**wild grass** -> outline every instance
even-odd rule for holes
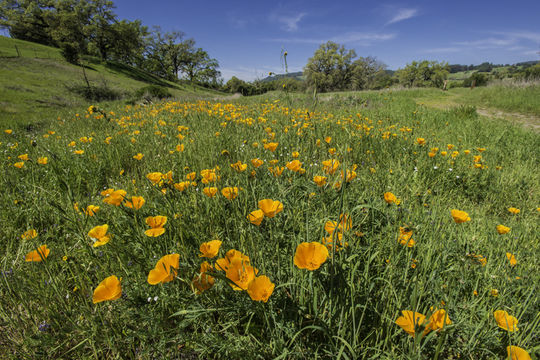
[[[456,88],[449,90],[460,95],[460,101],[466,104],[484,107],[489,107],[508,112],[516,112],[528,114],[540,117],[540,85],[537,81],[516,81],[512,82],[497,82],[485,87],[478,87],[472,90]]]
[[[0,36],[0,119],[8,126],[41,122],[46,118],[55,118],[57,113],[77,107],[86,108],[95,102],[85,97],[88,87],[82,67],[70,64],[63,60],[58,49],[33,43]],[[110,62],[101,62],[94,59],[84,60],[86,76],[92,89],[102,90],[99,92],[108,96],[100,96],[109,99],[111,94],[128,102],[136,91],[149,85],[155,85],[166,87],[173,97],[198,99],[218,96],[222,94],[196,85],[175,83],[164,80],[145,72],[126,65]],[[15,45],[22,56],[17,56]],[[82,91],[73,91],[78,88]]]
[[[533,357],[539,355],[538,240],[539,209],[538,135],[502,122],[486,122],[467,108],[439,110],[416,104],[411,92],[384,91],[334,96],[327,101],[316,101],[310,96],[276,93],[230,103],[206,102],[167,102],[145,106],[109,106],[55,117],[43,128],[0,133],[1,152],[0,207],[2,249],[0,285],[1,352],[7,358],[119,358],[370,359],[480,359],[505,358],[508,344],[524,347]],[[249,256],[251,264],[276,285],[267,303],[253,301],[245,291],[234,291],[223,273],[213,272],[216,285],[197,296],[190,285],[203,260],[213,263],[233,248]],[[353,226],[343,233],[344,248],[330,247],[328,260],[317,270],[298,269],[293,260],[298,243],[322,241],[327,221],[338,221],[340,214],[348,214]],[[413,338],[394,323],[404,309],[430,315],[437,309],[445,309],[452,324],[423,336],[421,325]],[[180,254],[179,272],[173,281],[152,287],[146,280],[149,272],[163,255]],[[143,196],[147,202],[140,210],[105,204],[101,192],[109,188],[127,190],[127,197]],[[100,282],[112,274],[121,279],[122,297],[93,305],[92,294]],[[256,227],[246,217],[265,198],[282,201],[284,210]],[[498,327],[492,312],[503,309],[519,320],[517,332],[509,332]],[[146,237],[146,216],[168,216],[163,236]],[[109,224],[110,243],[94,248],[87,232],[101,224]],[[200,243],[215,239],[223,241],[218,257],[204,260],[198,256]],[[238,197],[231,201],[220,194],[211,199],[203,194],[203,187],[240,187]],[[44,262],[25,262],[25,255],[45,243],[51,252]],[[400,227],[409,227],[416,245],[409,248],[398,243]],[[472,221],[460,224],[453,222],[451,209],[467,211]],[[146,177],[150,172],[171,173],[172,178],[155,185]],[[201,170],[214,168],[220,180],[204,185]],[[305,174],[286,169],[296,150]],[[322,160],[337,159],[341,164],[334,174],[325,173]],[[194,183],[181,192],[173,186],[195,173]],[[384,202],[385,192],[392,192],[401,200],[399,205]],[[313,181],[315,175],[327,176],[327,185],[319,187]],[[101,206],[95,217],[84,214],[88,205]],[[21,234],[35,228],[38,237],[22,240]],[[339,175],[347,170],[357,174],[349,183]],[[500,236],[495,227],[502,223],[512,230]],[[269,141],[280,144],[273,153],[263,147]],[[240,161],[248,166],[240,173],[230,165]],[[514,254],[518,263],[512,267],[505,253]],[[265,163],[256,169],[250,161],[257,157]],[[36,163],[39,157],[48,157],[46,166]],[[520,208],[520,214],[510,214],[508,207]],[[276,167],[284,167],[282,174],[275,177]],[[17,158],[28,153],[28,162]],[[437,146],[435,157],[427,156]],[[143,153],[141,161],[132,157]]]

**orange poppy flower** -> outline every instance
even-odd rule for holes
[[[93,293],[93,303],[95,304],[104,301],[115,300],[121,297],[122,291],[120,281],[114,274],[104,279],[97,287]]]
[[[149,272],[147,280],[149,284],[154,285],[160,283],[164,283],[172,281],[176,275],[179,267],[179,254],[170,254],[164,256],[157,262],[155,267]]]
[[[219,258],[221,259],[216,260],[216,270],[221,271],[226,271],[233,260],[238,259],[249,263],[250,260],[248,256],[234,249],[230,249],[226,254],[224,258]]]
[[[263,212],[266,217],[272,218],[277,214],[283,210],[283,205],[280,201],[269,199],[263,199],[258,202],[258,206]]]
[[[406,332],[413,337],[415,334],[415,328],[421,325],[425,322],[425,315],[415,312],[408,310],[402,310],[402,315],[394,322],[399,326]]]
[[[502,234],[506,234],[506,233],[510,232],[511,229],[510,228],[503,225],[497,225],[496,228],[497,232],[502,235]]]
[[[320,243],[316,242],[303,242],[297,246],[296,251],[294,257],[294,263],[297,267],[301,269],[314,270],[318,269],[328,258],[328,251],[327,247]]]
[[[251,162],[254,167],[257,168],[264,164],[264,161],[260,159],[256,158],[254,159],[252,159]]]
[[[471,219],[467,213],[463,211],[455,209],[452,209],[451,211],[451,215],[456,223],[463,223],[471,220]]]
[[[511,360],[531,360],[531,357],[527,351],[517,346],[508,346],[507,348],[508,358]]]
[[[262,210],[258,209],[259,210],[252,211],[249,215],[248,213],[247,219],[253,224],[257,226],[259,226],[261,223],[264,217],[264,214]]]
[[[206,273],[213,270],[212,265],[205,261],[201,265],[200,269],[199,274],[195,275],[192,281],[192,287],[194,288],[195,294],[199,295],[203,292],[209,289],[214,285],[215,281],[214,277],[212,277]]]
[[[294,160],[286,163],[286,167],[290,170],[294,172],[299,172],[302,166],[302,163],[298,160]]]
[[[247,291],[250,297],[254,301],[262,301],[266,303],[273,292],[276,284],[272,283],[268,277],[264,275],[261,276],[257,277],[250,282],[248,286]]]
[[[107,234],[108,228],[108,224],[103,224],[105,225],[97,226],[95,227],[88,232],[88,236],[94,241],[93,247],[96,247],[101,246],[107,244],[110,240],[110,235]]]
[[[511,332],[516,331],[518,330],[517,326],[518,320],[514,317],[509,315],[506,311],[502,310],[495,310],[494,315],[495,319],[499,327],[503,329]]]
[[[199,257],[212,258],[216,256],[218,254],[222,241],[218,240],[213,240],[211,241],[202,243],[200,246],[200,250],[201,254],[199,254]]]
[[[215,196],[217,193],[218,189],[215,187],[206,187],[202,190],[205,195],[211,198]]]
[[[167,220],[167,216],[155,216],[153,217],[147,217],[146,220],[147,225],[151,227],[152,228],[147,230],[146,229],[145,234],[150,237],[156,237],[162,235],[165,231],[166,230],[162,227],[166,224]]]
[[[230,263],[227,268],[226,273],[226,277],[233,282],[228,284],[236,291],[247,290],[249,283],[256,277],[257,270],[249,264],[249,262],[238,258],[234,258]]]
[[[222,189],[221,192],[223,196],[230,200],[235,199],[238,195],[238,188],[236,187],[226,187]]]
[[[48,257],[49,253],[50,253],[50,249],[48,249],[46,244],[45,244],[43,245],[42,245],[37,249],[28,253],[25,258],[26,263],[27,262],[40,262]]]
[[[325,185],[327,181],[327,177],[323,176],[314,176],[313,180],[317,185],[317,186],[321,187]]]
[[[124,204],[126,207],[135,209],[136,210],[140,209],[145,203],[145,199],[141,196],[133,196],[131,199],[131,201],[126,201]]]

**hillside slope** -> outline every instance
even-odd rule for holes
[[[73,65],[63,60],[58,49],[42,45],[0,36],[0,123],[4,124],[22,121],[28,123],[40,120],[40,118],[53,116],[66,110],[87,106],[96,102],[87,100],[72,89],[84,87],[86,83],[82,67]],[[219,96],[221,93],[190,84],[181,84],[170,82],[135,68],[125,65],[111,62],[103,63],[89,59],[85,63],[85,70],[86,76],[91,86],[104,87],[122,95],[123,101],[129,99],[135,91],[149,85],[157,85],[165,87],[176,98],[202,98]]]

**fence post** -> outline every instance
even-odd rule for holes
[[[19,50],[16,44],[15,46],[14,44],[18,57],[21,57],[20,51]]]

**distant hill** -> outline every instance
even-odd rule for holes
[[[86,83],[82,67],[68,63],[62,57],[58,48],[51,47],[21,40],[0,36],[0,120],[6,119],[15,121],[38,117],[42,118],[56,113],[60,110],[82,107],[97,102],[88,100],[72,89],[84,87]],[[134,67],[114,62],[101,62],[97,59],[87,57],[84,62],[86,76],[91,85],[107,89],[120,94],[127,100],[131,95],[141,88],[151,85],[164,86],[172,96],[177,98],[214,97],[222,93],[187,83],[177,83],[168,81]]]
[[[276,80],[278,80],[286,78],[293,78],[299,80],[304,80],[303,73],[303,72],[299,71],[301,72],[296,72],[284,74],[275,74],[271,76],[269,76],[261,80],[263,82],[268,82]]]
[[[520,62],[512,65],[508,64],[494,64],[487,62],[477,65],[473,65],[451,64],[449,66],[451,74],[455,73],[471,71],[486,72],[490,72],[496,68],[508,67],[512,66],[517,67],[524,69],[528,67],[533,66],[540,62],[534,60],[532,61]]]

